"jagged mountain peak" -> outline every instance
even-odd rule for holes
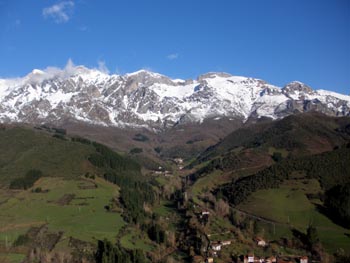
[[[295,112],[318,111],[331,115],[340,116],[349,115],[350,109],[350,97],[339,93],[313,90],[302,82],[291,82],[282,89],[259,79],[232,75],[227,73],[210,72],[200,76],[195,80],[188,80],[172,79],[159,73],[143,70],[123,75],[112,75],[97,69],[92,69],[82,66],[76,66],[69,61],[64,69],[54,68],[47,68],[43,70],[34,70],[25,77],[14,79],[0,79],[0,122],[27,122],[34,123],[51,122],[57,124],[72,120],[102,125],[125,127],[142,127],[159,129],[184,122],[200,122],[208,118],[226,117],[242,121],[263,117],[268,117],[273,119],[285,117]]]
[[[299,81],[292,81],[283,87],[282,91],[286,92],[287,93],[291,93],[302,92],[311,94],[313,91],[313,89],[304,83]]]
[[[211,78],[219,77],[226,78],[232,77],[232,75],[228,73],[224,72],[210,72],[203,74],[199,76],[198,76],[197,80],[200,81],[204,79]]]
[[[143,69],[133,72],[125,74],[125,77],[132,77],[143,76],[147,77],[146,76],[155,78],[164,77],[166,76],[163,75],[149,70]]]
[[[140,86],[150,86],[156,83],[163,84],[172,85],[176,85],[179,83],[174,81],[168,77],[164,75],[143,69],[132,73],[128,73],[124,75],[124,76],[130,84],[134,86],[134,89]]]

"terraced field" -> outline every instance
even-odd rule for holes
[[[49,231],[56,233],[63,230],[63,234],[61,240],[71,237],[86,241],[94,242],[98,239],[102,239],[106,238],[112,240],[116,237],[120,228],[125,224],[119,212],[107,212],[104,206],[109,205],[111,198],[119,196],[119,188],[115,185],[98,178],[94,180],[82,178],[73,180],[67,180],[60,178],[44,177],[35,183],[34,187],[25,191],[0,190],[1,201],[0,208],[0,243],[10,245],[17,239],[19,235],[26,233],[32,227],[39,227],[43,225],[47,225]],[[32,192],[32,189],[42,188],[39,193]]]
[[[305,232],[307,227],[311,224],[317,228],[321,241],[328,250],[334,252],[341,247],[346,251],[350,251],[350,230],[342,227],[334,223],[317,209],[317,206],[323,203],[318,199],[313,199],[309,200],[305,194],[317,193],[321,191],[319,184],[316,180],[288,180],[280,188],[276,189],[260,190],[252,194],[247,201],[239,205],[239,209],[256,216],[275,222],[275,236],[271,235],[272,239],[281,236],[291,235],[290,228],[295,228],[301,231]],[[268,226],[268,224],[263,225]]]

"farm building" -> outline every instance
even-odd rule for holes
[[[223,240],[225,241],[220,241],[220,244],[222,244],[222,246],[226,246],[231,244],[231,240]]]
[[[244,257],[244,263],[254,263],[255,261],[254,260],[255,258],[253,254],[248,254],[248,255]]]
[[[265,240],[259,237],[258,236],[255,240],[258,246],[264,247],[268,245],[267,244]]]
[[[221,250],[222,244],[218,243],[213,243],[212,242],[211,247],[214,251],[220,251]]]

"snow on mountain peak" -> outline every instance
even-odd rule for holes
[[[154,77],[160,77],[164,76],[158,73],[153,72],[145,69],[142,69],[134,72],[133,72],[125,74],[126,77],[131,77],[139,75],[146,75]]]
[[[313,92],[312,88],[307,85],[306,84],[299,81],[293,81],[289,83],[282,89],[286,92],[302,92],[311,93]]]
[[[31,74],[36,75],[41,75],[45,74],[45,72],[41,70],[38,69],[34,69],[31,73]]]
[[[76,76],[81,77],[84,79],[92,79],[105,78],[109,76],[109,75],[97,69],[90,69],[84,66],[80,65],[75,65],[70,59],[64,68],[52,67],[47,67],[45,70],[35,69],[30,73],[23,78],[19,78],[19,83],[25,82],[28,83],[40,83],[46,80],[51,80],[56,78],[62,80],[64,80]]]
[[[198,77],[197,80],[199,81],[210,78],[217,78],[215,77],[225,78],[232,77],[232,75],[228,73],[222,72],[209,72],[204,74],[203,74]]]
[[[333,92],[312,90],[309,86],[297,81],[289,83],[282,89],[259,79],[232,75],[227,73],[210,72],[200,76],[195,80],[185,80],[172,79],[163,75],[145,70],[141,70],[121,76],[117,75],[109,75],[106,71],[79,66],[75,66],[71,60],[64,68],[49,67],[43,70],[34,70],[25,77],[14,79],[0,79],[0,122],[20,121],[34,123],[48,122],[59,123],[67,119],[103,125],[158,128],[170,126],[183,121],[202,121],[207,118],[222,116],[240,118],[244,120],[251,118],[269,117],[274,119],[279,118],[292,114],[296,111],[318,110],[334,116],[350,115],[350,96],[343,95]]]

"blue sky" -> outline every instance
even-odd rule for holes
[[[350,94],[350,1],[346,0],[179,0],[120,0],[116,1],[98,0],[54,0],[0,0],[0,77],[13,77],[25,75],[34,68],[42,69],[51,66],[64,67],[70,57],[77,64],[91,67],[106,66],[111,73],[126,73],[145,68],[176,78],[195,78],[200,74],[212,71],[224,71],[233,74],[261,78],[273,84],[281,86],[293,80],[300,80],[317,89],[325,89]]]

